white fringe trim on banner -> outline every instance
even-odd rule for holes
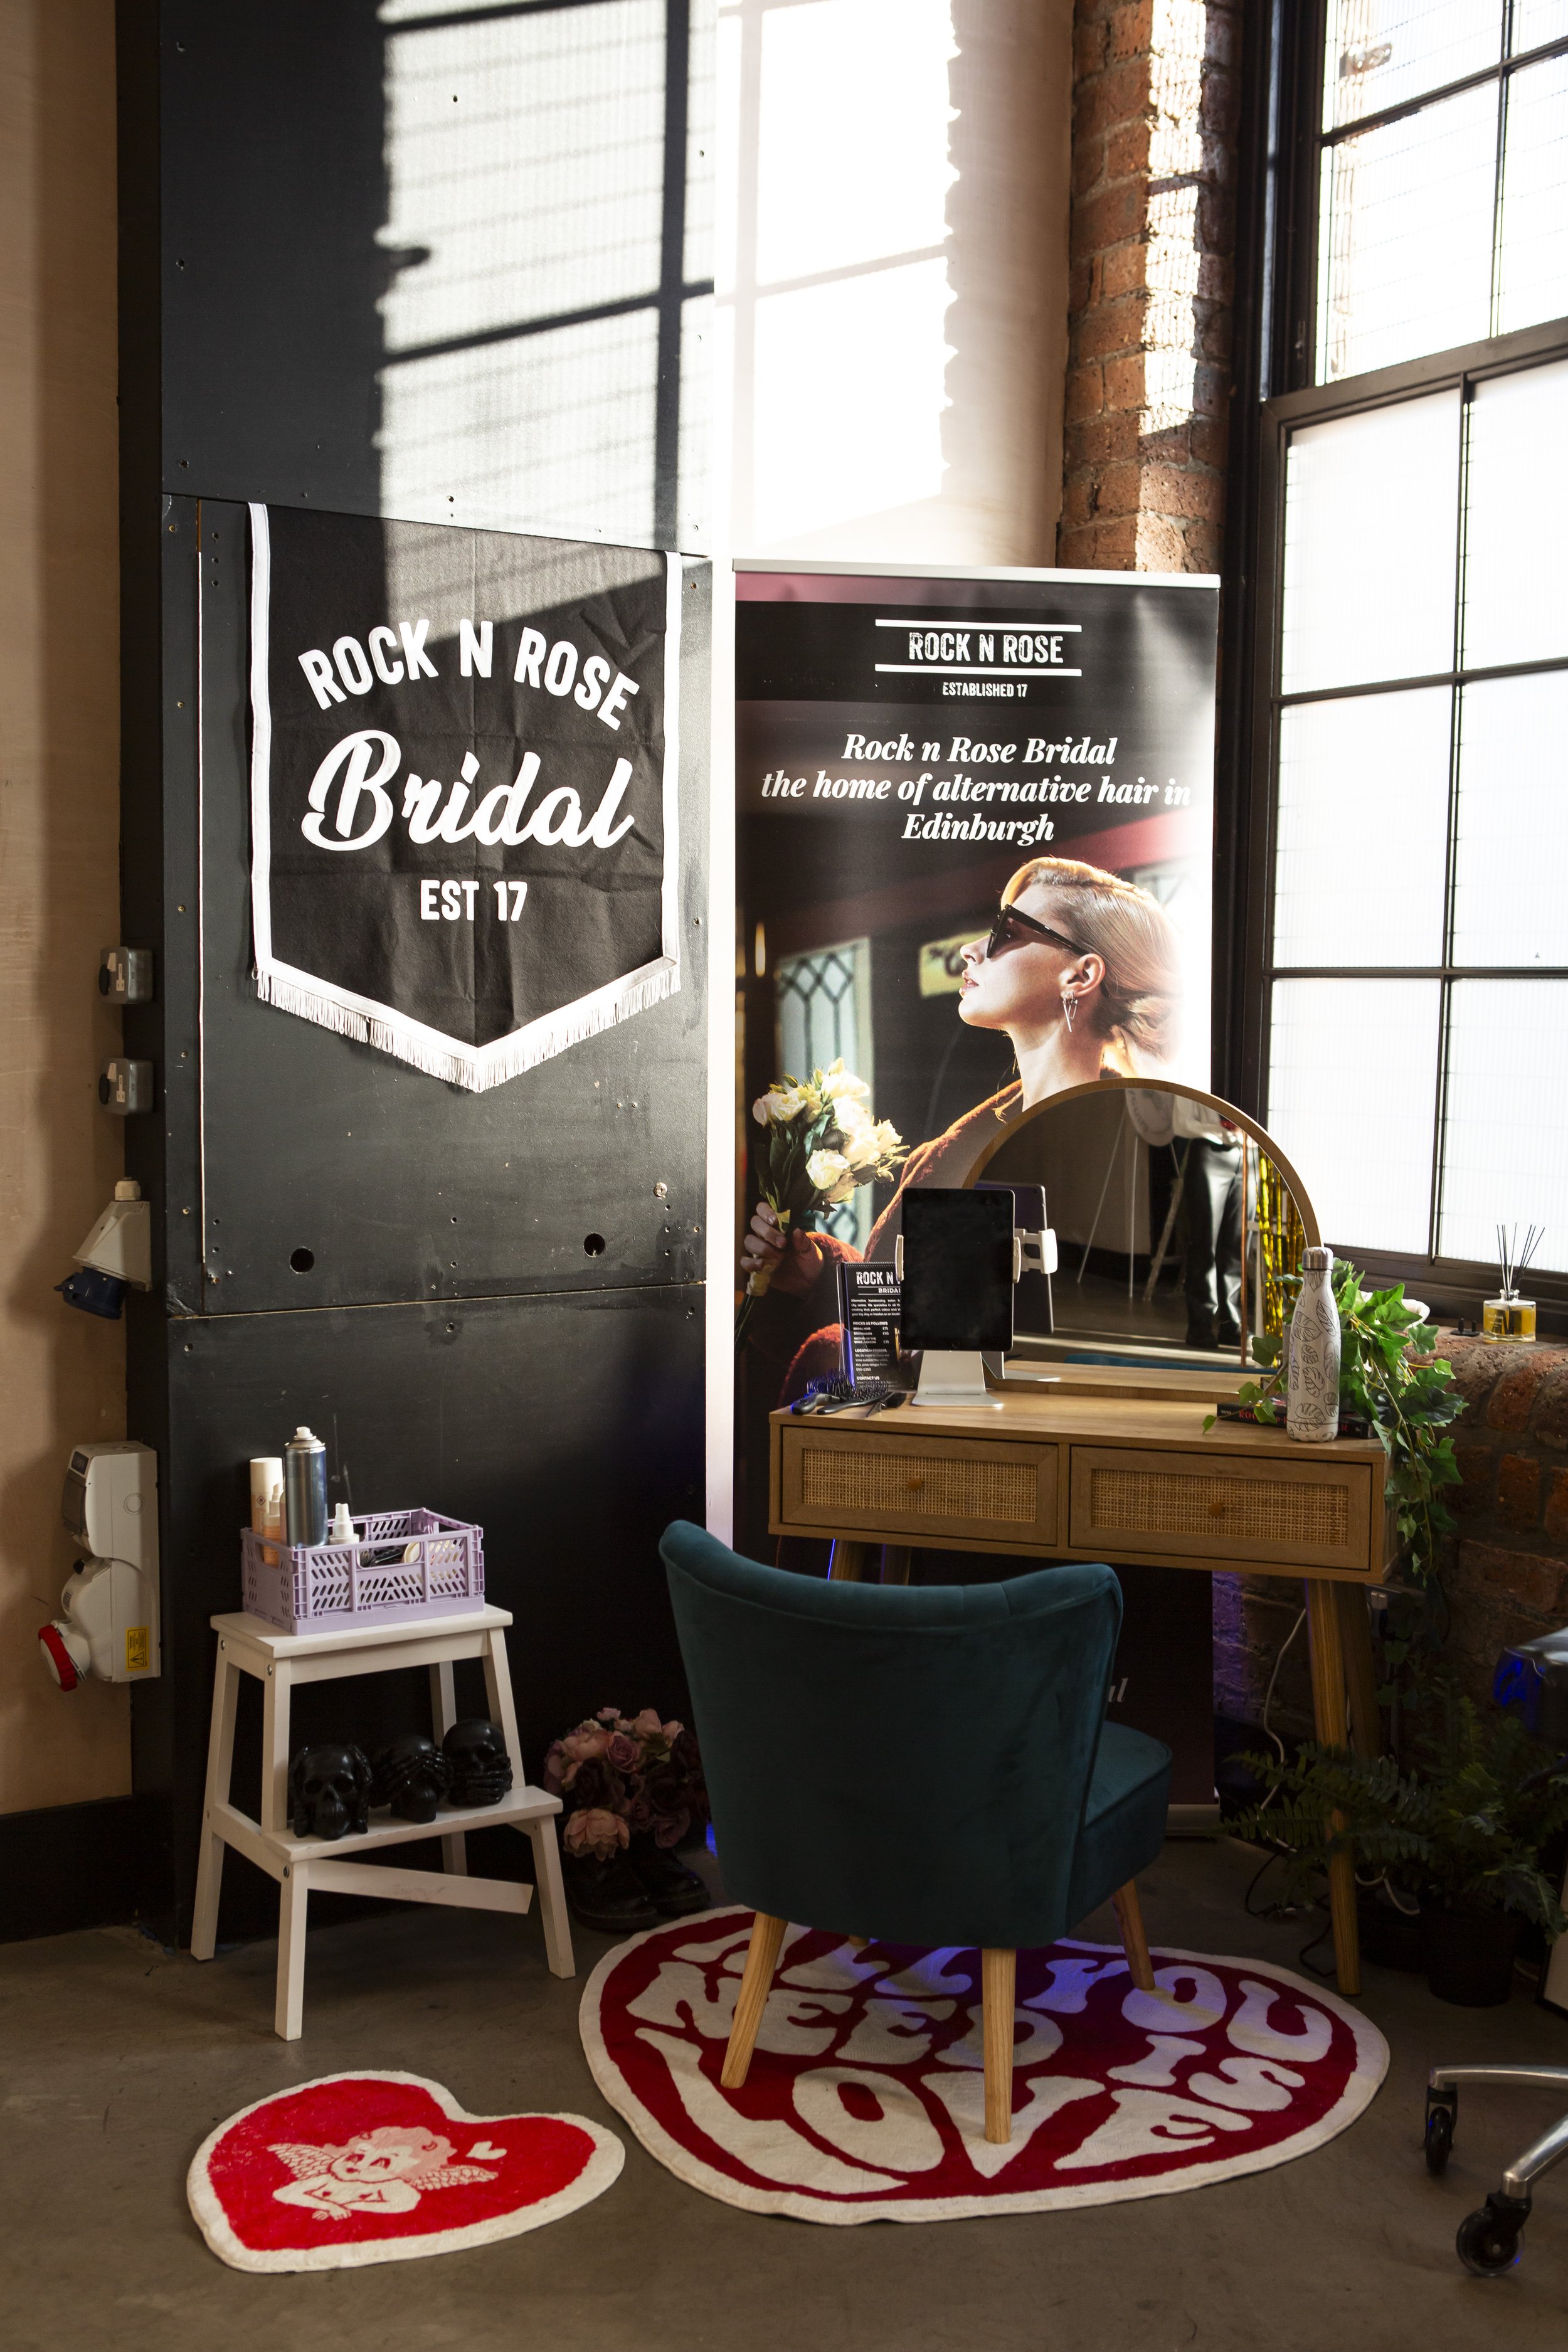
[[[265,1003],[387,1054],[438,1079],[477,1092],[488,1090],[542,1064],[570,1046],[605,1031],[680,992],[679,966],[667,959],[626,981],[563,1008],[487,1046],[468,1049],[390,1013],[384,1018],[346,1006],[327,992],[265,971],[256,974],[257,997]]]

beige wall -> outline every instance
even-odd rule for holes
[[[35,1631],[54,1610],[73,1555],[58,1513],[65,1455],[74,1441],[124,1433],[123,1328],[69,1310],[51,1291],[121,1171],[121,1135],[96,1101],[96,1071],[117,1043],[118,1022],[96,993],[97,951],[118,936],[118,654],[114,34],[112,0],[0,0],[0,1812],[121,1793],[130,1786],[128,1693],[94,1685],[63,1696],[42,1667]]]

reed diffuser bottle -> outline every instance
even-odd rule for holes
[[[1517,1284],[1544,1236],[1544,1229],[1530,1224],[1522,1251],[1519,1250],[1517,1224],[1508,1233],[1500,1223],[1498,1228],[1500,1276],[1500,1295],[1482,1303],[1482,1336],[1491,1341],[1532,1342],[1536,1336],[1536,1302],[1521,1297]]]
[[[1338,1437],[1342,1342],[1339,1315],[1331,1286],[1332,1252],[1325,1245],[1311,1245],[1303,1250],[1301,1285],[1289,1326],[1287,1357],[1287,1435],[1305,1443],[1327,1443]]]

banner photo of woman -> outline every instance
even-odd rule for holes
[[[891,1262],[905,1189],[956,1183],[980,1137],[1016,1109],[1106,1074],[1209,1084],[1216,580],[1186,575],[1011,571],[979,573],[737,566],[738,1198],[736,1543],[759,1559],[778,1555],[767,1528],[767,1414],[842,1364],[837,1267],[844,1261]]]

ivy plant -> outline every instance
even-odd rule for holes
[[[1332,1283],[1342,1334],[1341,1407],[1363,1417],[1380,1436],[1388,1456],[1387,1494],[1394,1507],[1403,1564],[1413,1580],[1425,1585],[1435,1580],[1442,1540],[1457,1525],[1442,1491],[1461,1483],[1452,1439],[1446,1432],[1465,1408],[1447,1360],[1413,1353],[1412,1343],[1423,1330],[1422,1318],[1405,1302],[1403,1283],[1370,1293],[1363,1290],[1358,1271],[1348,1260],[1336,1262]],[[1258,1339],[1255,1353],[1270,1347],[1277,1360],[1266,1381],[1246,1383],[1239,1395],[1259,1421],[1274,1425],[1285,1420],[1284,1370],[1280,1342]]]

